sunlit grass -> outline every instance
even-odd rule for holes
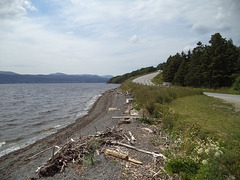
[[[174,124],[174,128],[177,132],[179,129],[182,133],[185,139],[192,139],[190,144],[184,140],[182,147],[184,152],[190,152],[190,150],[196,146],[193,144],[200,141],[197,139],[202,137],[206,140],[208,138],[214,139],[215,141],[219,142],[224,152],[220,159],[214,158],[207,161],[212,161],[213,164],[218,164],[218,170],[214,172],[220,174],[224,174],[228,176],[229,172],[236,177],[240,176],[240,134],[240,116],[239,112],[235,111],[234,107],[230,104],[226,103],[222,100],[207,96],[203,95],[197,95],[195,96],[187,96],[173,101],[170,105],[170,110],[178,115],[178,121]],[[198,138],[196,138],[191,138],[190,136],[192,133],[197,134]],[[196,129],[192,128],[192,129],[187,127],[197,127]],[[211,171],[208,167],[205,171]],[[212,169],[210,175],[213,175],[213,173]],[[203,169],[207,167],[202,166]],[[183,123],[186,126],[182,126]],[[208,172],[204,172],[205,174]]]
[[[206,92],[219,93],[226,94],[233,94],[240,95],[240,91],[236,91],[232,89],[234,88],[228,87],[221,87],[223,88],[215,89],[209,89],[203,88],[199,90],[203,90],[201,91]]]
[[[169,103],[174,99],[186,96],[194,95],[203,93],[200,90],[196,89],[189,88],[183,87],[174,87],[176,86],[168,87],[150,86],[137,84],[130,81],[126,81],[128,82],[124,82],[121,86],[122,89],[131,93],[134,95],[134,99],[144,107],[148,106],[152,103],[157,103],[164,104]]]
[[[182,98],[177,99],[170,104],[170,109],[181,116],[181,121],[189,122],[194,124],[198,124],[201,128],[209,131],[216,135],[220,138],[223,137],[224,139],[233,138],[240,142],[240,117],[239,112],[236,112],[231,104],[228,104],[219,99],[214,98],[203,95],[199,95],[195,96],[189,96]]]
[[[163,83],[163,80],[162,73],[160,73],[152,79],[152,82],[157,85],[159,85]]]

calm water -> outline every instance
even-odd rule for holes
[[[74,122],[77,118],[87,114],[87,112],[100,95],[107,90],[117,87],[117,85],[109,84],[86,84],[82,83],[70,84],[65,83],[63,84],[0,84],[0,157],[8,153],[28,145],[50,134],[55,132],[59,129],[64,127],[69,124]]]

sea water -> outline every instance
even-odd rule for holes
[[[60,84],[0,84],[0,157],[13,151],[24,147],[35,142],[36,140],[41,139],[74,122],[78,118],[86,115],[88,111],[97,99],[104,92],[109,89],[115,88],[119,85],[98,83],[64,83]]]

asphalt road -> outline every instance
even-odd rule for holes
[[[152,78],[153,78],[158,74],[160,73],[158,72],[153,72],[155,73],[148,74],[137,78],[132,81],[135,83],[146,85],[155,85],[155,84],[151,82]]]
[[[240,95],[224,94],[218,93],[214,93],[204,92],[204,94],[209,96],[222,99],[227,102],[230,103],[234,104],[234,107],[235,105],[237,111],[240,111]]]

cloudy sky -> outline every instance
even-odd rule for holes
[[[213,34],[219,32],[227,39],[232,38],[235,45],[240,46],[240,25],[239,21],[240,13],[240,0],[118,0],[0,0],[0,71],[12,71],[23,74],[46,74],[60,72],[70,74],[93,74],[104,75],[106,74],[117,75],[132,71],[142,67],[155,66],[164,61],[171,55],[193,47],[200,40],[206,45]]]

